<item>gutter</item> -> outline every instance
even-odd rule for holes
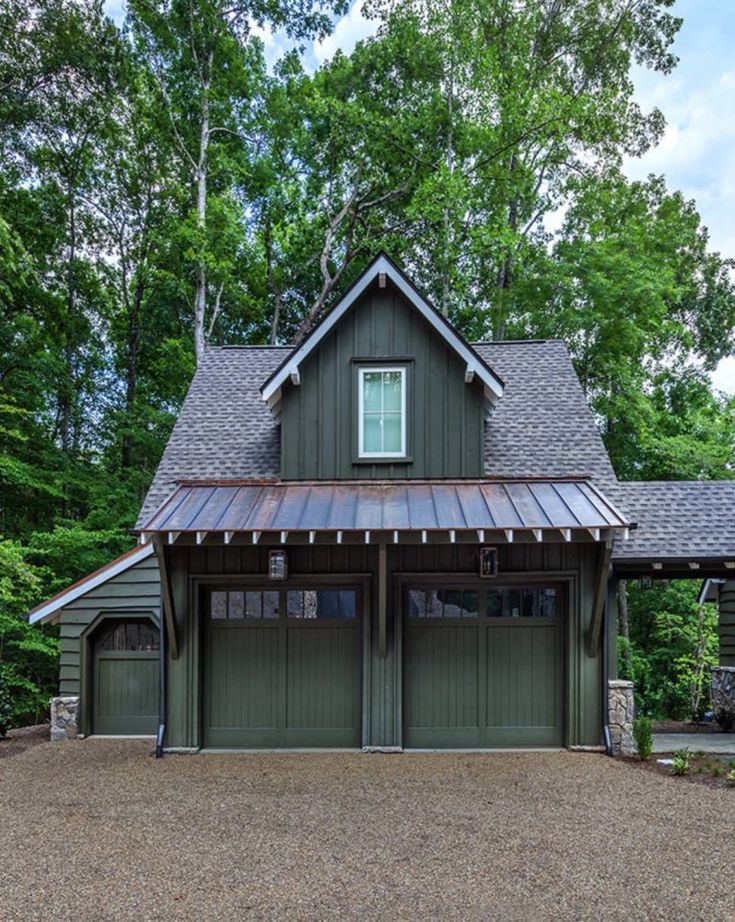
[[[159,646],[160,650],[159,671],[159,721],[156,739],[155,758],[160,759],[163,755],[163,748],[166,729],[166,713],[167,709],[166,678],[166,621],[164,617],[160,618],[160,642]]]
[[[612,737],[609,722],[609,705],[608,701],[609,671],[609,591],[606,589],[603,607],[603,640],[602,649],[603,665],[602,672],[603,678],[602,699],[602,724],[603,738],[606,754],[611,757],[613,753]]]

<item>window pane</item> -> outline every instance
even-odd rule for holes
[[[244,592],[239,591],[229,593],[229,609],[228,614],[230,619],[235,619],[239,620],[244,618]]]
[[[422,618],[426,617],[426,603],[424,591],[419,589],[410,589],[408,593],[408,608],[409,618]]]
[[[212,619],[227,619],[227,593],[218,591],[211,593],[211,615]]]
[[[287,614],[289,618],[301,618],[303,610],[303,593],[300,591],[292,591],[287,591]]]
[[[503,594],[501,591],[493,590],[487,592],[486,599],[486,611],[487,617],[503,617]]]
[[[262,619],[262,593],[258,591],[248,591],[245,595],[245,617],[248,619]]]
[[[316,619],[318,614],[318,592],[311,590],[303,592],[303,617],[306,619]]]
[[[355,619],[357,616],[356,591],[352,590],[343,590],[339,592],[339,603],[340,617],[347,619]]]
[[[461,612],[462,594],[460,590],[449,590],[438,593],[443,602],[443,611],[442,616],[446,618],[456,618],[461,617]]]
[[[401,422],[401,418],[400,413],[396,414],[386,414],[383,418],[383,445],[382,450],[385,452],[397,453],[402,451]]]
[[[555,617],[556,613],[556,590],[552,588],[550,589],[543,589],[538,591],[538,600],[536,614],[539,617]]]
[[[336,619],[340,617],[339,606],[339,592],[335,590],[319,590],[317,593],[317,613],[319,618]]]
[[[436,590],[428,590],[426,594],[427,603],[426,606],[426,617],[433,618],[441,618],[443,615],[443,603],[440,597],[440,592]]]
[[[462,594],[462,608],[461,617],[478,617],[479,613],[479,591],[464,591]]]
[[[536,613],[535,611],[537,596],[538,595],[537,590],[531,589],[525,589],[521,591],[522,601],[522,609],[521,613],[523,617],[534,617]]]
[[[394,411],[400,413],[402,406],[402,381],[403,375],[398,371],[392,371],[383,373],[383,409],[387,412]]]
[[[520,590],[513,589],[506,592],[506,615],[513,618],[517,618],[521,616],[521,594]]]
[[[363,373],[363,409],[367,411],[382,411],[382,374],[379,372],[371,372],[367,371]]]
[[[151,625],[133,621],[127,622],[123,621],[115,626],[100,643],[100,650],[108,652],[124,652],[157,651],[159,647],[159,631]]]
[[[279,615],[279,595],[278,591],[265,591],[262,595],[262,617],[265,619],[277,619]]]
[[[372,414],[365,414],[363,418],[363,453],[378,453],[382,452],[382,419],[380,415]]]
[[[140,649],[148,651],[156,651],[160,649],[159,633],[157,629],[147,623],[140,626]]]

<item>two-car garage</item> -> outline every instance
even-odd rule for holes
[[[403,655],[403,747],[408,748],[477,748],[561,746],[562,742],[562,670],[561,588],[549,585],[487,587],[425,582],[401,587]],[[271,586],[215,589],[207,592],[204,648],[203,743],[207,748],[359,748],[363,743],[363,662],[365,643],[361,592],[354,586],[275,588]]]

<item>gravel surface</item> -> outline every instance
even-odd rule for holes
[[[155,762],[146,741],[91,741],[39,745],[0,764],[0,916],[3,920],[188,919],[373,919],[628,920],[643,919],[735,919],[735,791],[706,789],[635,769],[601,755],[576,753],[363,755],[359,754],[172,755]]]
[[[6,737],[0,739],[0,759],[13,756],[31,747],[49,741],[50,724],[42,724],[9,730]]]

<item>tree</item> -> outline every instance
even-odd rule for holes
[[[206,339],[208,283],[208,245],[207,222],[212,164],[217,164],[217,171],[235,168],[228,160],[242,158],[248,141],[248,130],[255,87],[263,71],[260,43],[252,40],[252,24],[280,28],[296,40],[325,34],[330,23],[322,1],[298,8],[283,0],[131,0],[131,25],[141,53],[145,56],[158,82],[162,101],[169,115],[173,141],[193,187],[195,220],[190,234],[194,266],[194,337],[197,360],[201,359]]]

